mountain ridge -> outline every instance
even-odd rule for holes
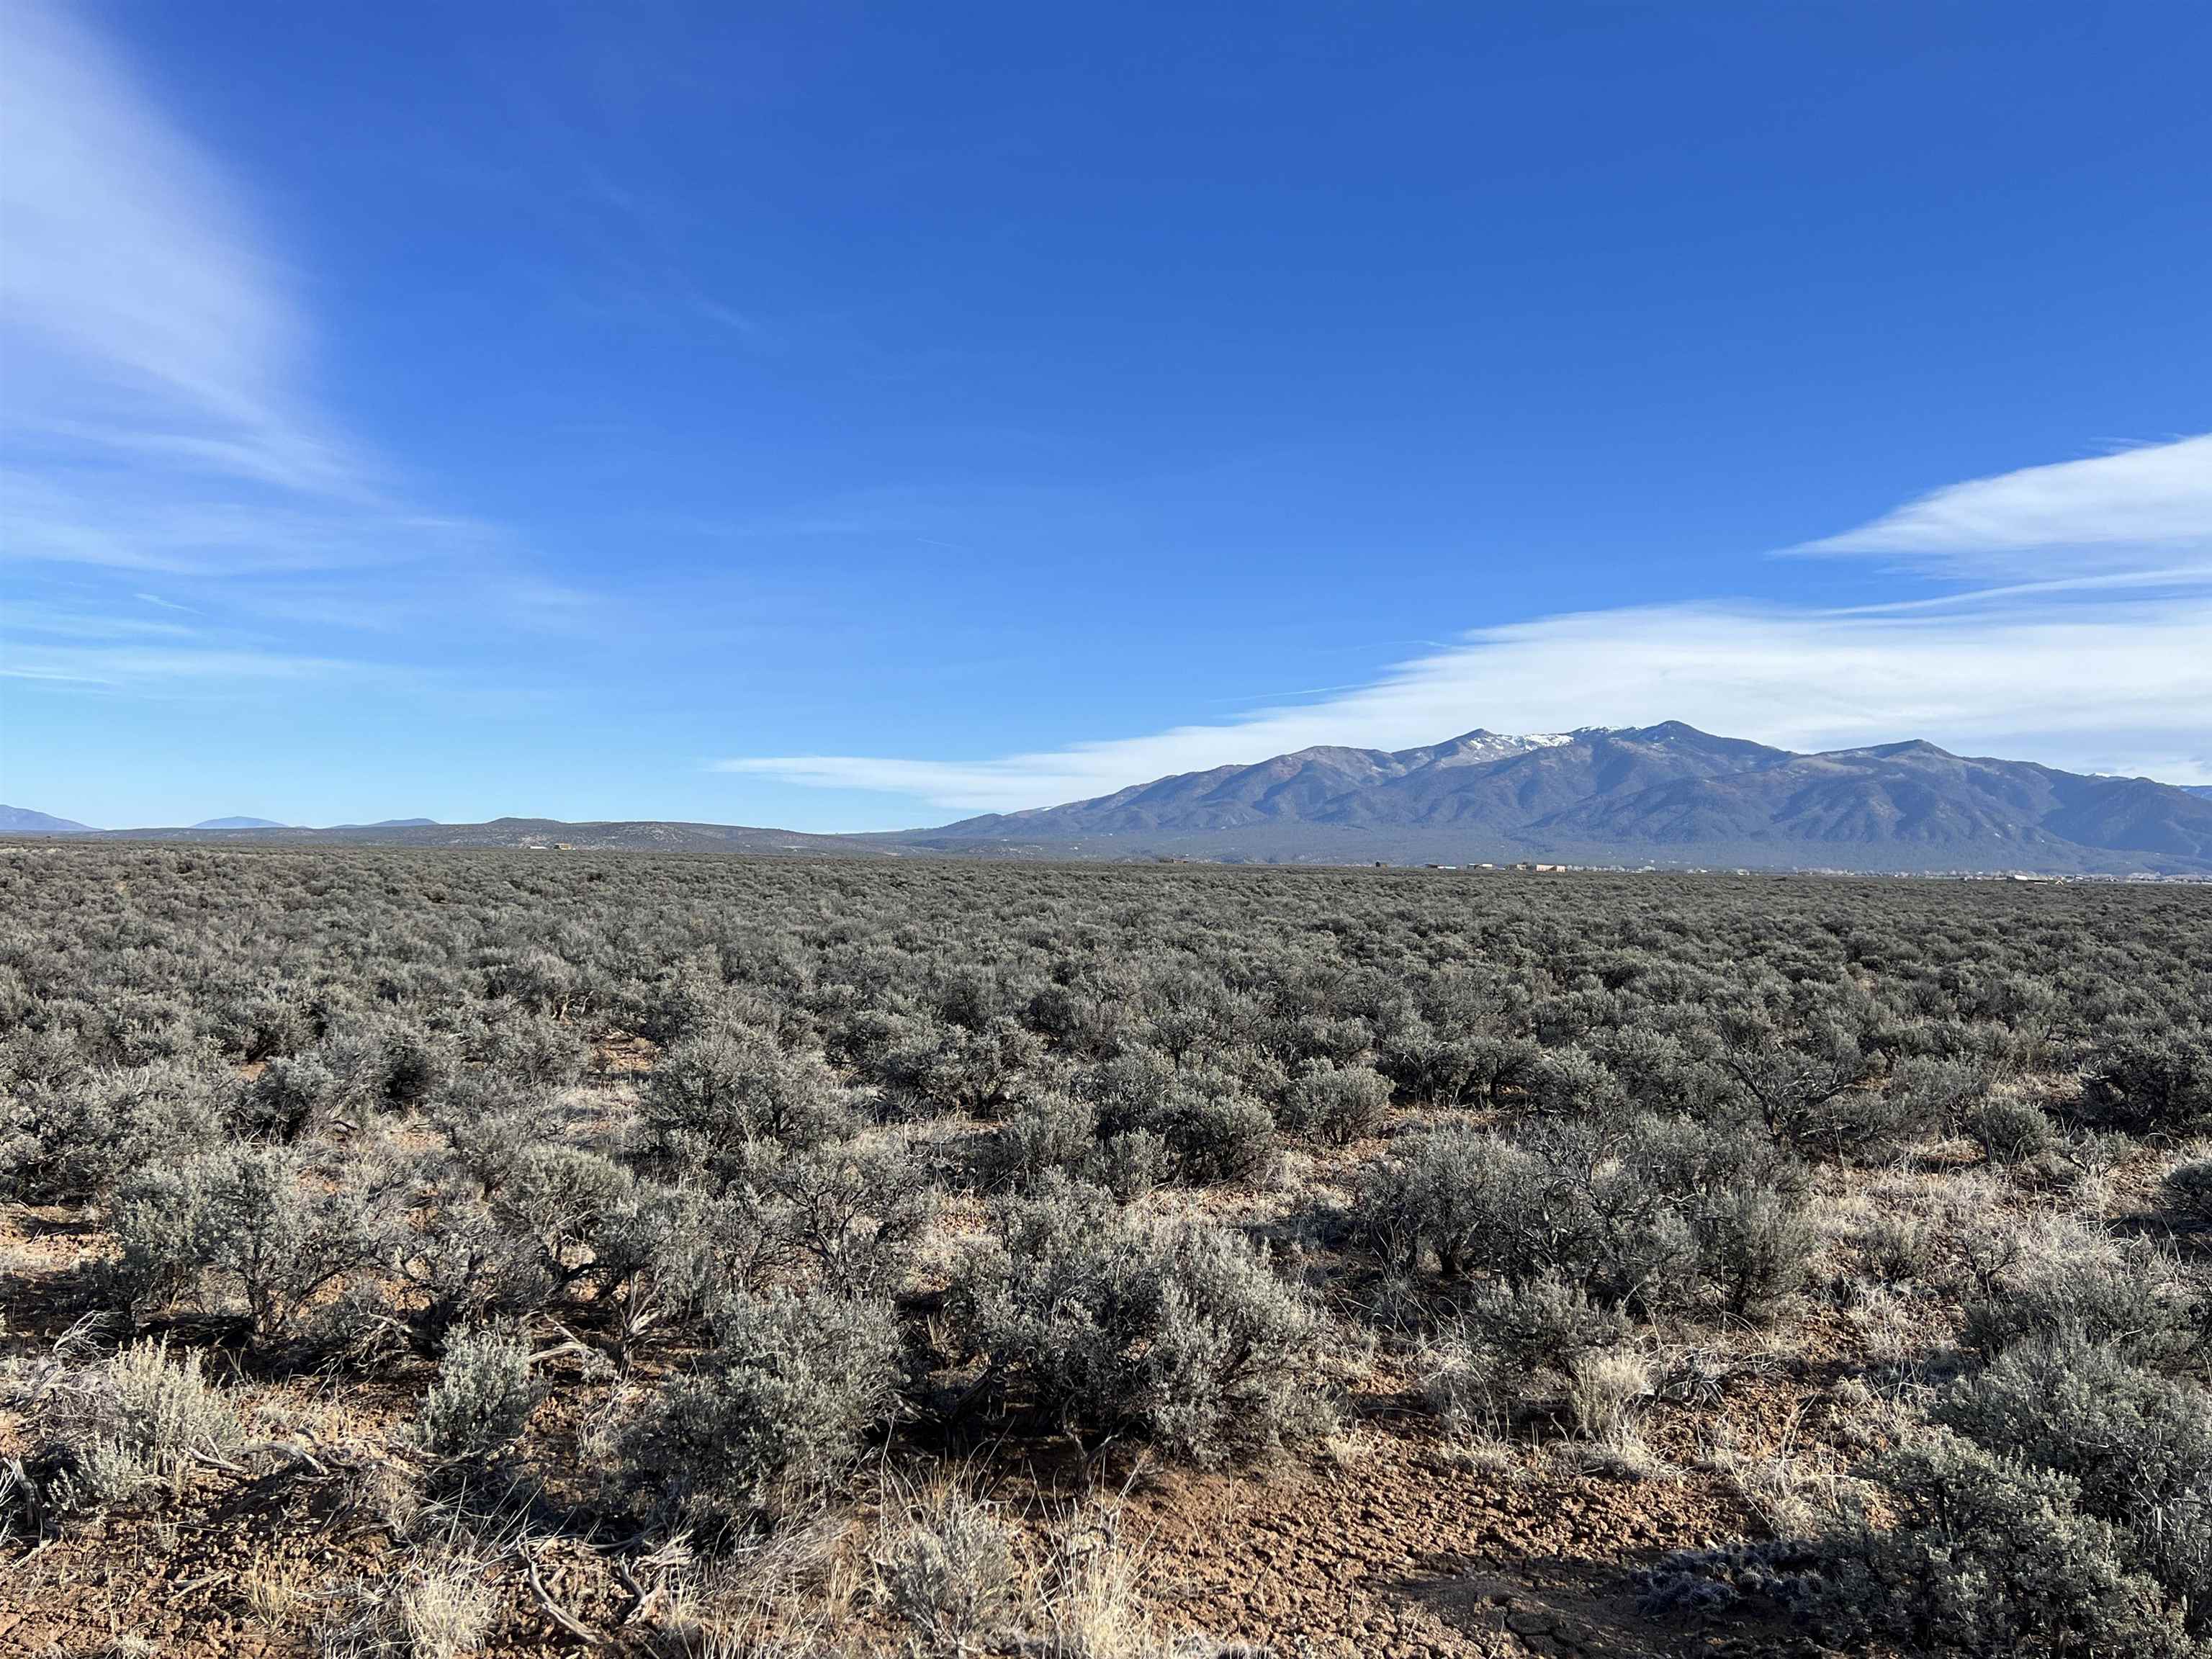
[[[1917,739],[1807,754],[1667,723],[1520,736],[1478,728],[1435,744],[1392,751],[1330,744],[1139,782],[1091,799],[972,817],[933,828],[842,835],[664,820],[565,821],[507,817],[476,825],[404,821],[317,829],[192,827],[97,830],[21,809],[3,809],[0,833],[67,835],[73,838],[570,850],[647,850],[811,857],[980,856],[994,858],[1345,864],[1522,862],[1918,872],[1998,872],[2212,877],[2212,788],[2065,772],[2034,763],[1960,756]]]
[[[88,831],[91,826],[33,810],[0,805],[0,834],[71,834]]]
[[[1580,862],[1747,862],[1788,867],[1948,867],[2165,873],[2212,873],[2212,799],[2147,779],[2086,777],[2030,763],[1957,756],[1921,739],[1804,755],[1668,721],[1647,727],[1589,728],[1532,740],[1478,731],[1425,750],[1305,750],[1255,763],[1159,779],[1100,798],[1011,815],[983,815],[901,838],[933,850],[1073,856],[1148,855],[1354,861],[1364,850],[1385,861],[1559,858]],[[1474,738],[1492,747],[1482,758],[1447,767],[1436,758]]]

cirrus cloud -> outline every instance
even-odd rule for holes
[[[2212,434],[2082,460],[2036,466],[1936,489],[1860,527],[1789,550],[1797,554],[1887,556],[1936,575],[1981,574],[2001,586],[1835,611],[1705,603],[1586,611],[1471,630],[1443,650],[1391,665],[1370,682],[1308,703],[1279,703],[1235,720],[971,761],[830,755],[739,757],[712,763],[714,769],[810,786],[906,795],[946,811],[1012,811],[1101,794],[1164,775],[1243,763],[1320,744],[1391,750],[1425,744],[1477,726],[1519,733],[1674,720],[1796,750],[1844,747],[1911,736],[2080,769],[2144,771],[2179,783],[2212,783]]]
[[[2212,433],[2077,460],[2033,466],[1939,488],[1854,529],[1802,544],[1792,552],[1816,555],[1882,556],[1976,574],[1995,572],[2023,578],[2169,570],[2201,578],[2208,574],[2188,556],[2212,554]]]

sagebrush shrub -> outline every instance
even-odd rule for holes
[[[2212,1585],[2205,1555],[2208,1511],[2212,1510],[2212,1396],[2193,1383],[2166,1377],[2128,1362],[2116,1348],[2063,1332],[2030,1338],[2005,1351],[1986,1370],[1959,1384],[1936,1407],[1936,1419],[1992,1452],[2065,1476],[2078,1486],[2077,1508],[2113,1525],[2124,1565],[2148,1573],[2187,1605],[2192,1632],[2212,1634]]]
[[[1976,1102],[1963,1109],[1957,1119],[1961,1130],[1991,1162],[2008,1166],[2028,1163],[2050,1150],[2056,1139],[2056,1131],[2048,1116],[2032,1102],[2007,1097],[1994,1097]]]
[[[1028,1190],[1048,1170],[1076,1171],[1098,1146],[1097,1110],[1088,1103],[1059,1092],[1048,1092],[1030,1099],[1009,1116],[980,1144],[975,1158],[975,1177],[983,1187]]]
[[[2162,1190],[2166,1203],[2171,1210],[2197,1225],[2212,1225],[2212,1158],[2183,1164],[2170,1170],[2163,1179]]]
[[[660,1167],[726,1182],[741,1176],[749,1153],[762,1143],[799,1148],[815,1146],[850,1132],[856,1119],[849,1093],[820,1055],[788,1053],[771,1036],[748,1027],[718,1024],[686,1034],[659,1056],[640,1106],[646,1155]]]
[[[2160,1370],[2186,1363],[2197,1350],[2197,1310],[2185,1291],[2175,1282],[2171,1263],[2146,1241],[2127,1240],[2106,1249],[2075,1253],[2032,1254],[2004,1272],[1987,1291],[1968,1299],[1962,1336],[1967,1345],[1992,1358],[2023,1338],[2065,1335],[2114,1346],[2130,1360]]]
[[[2095,1057],[2086,1076],[2083,1107],[2094,1121],[2133,1134],[2195,1134],[2212,1129],[2212,1037],[2203,1031],[2166,1031],[2123,1037]]]
[[[1322,1418],[1319,1388],[1320,1321],[1305,1297],[1275,1276],[1256,1249],[1235,1234],[1195,1219],[1153,1223],[1128,1214],[1101,1191],[1053,1176],[1034,1198],[1001,1200],[994,1212],[995,1238],[971,1252],[954,1286],[953,1304],[966,1343],[1003,1391],[1021,1383],[1036,1405],[1069,1427],[1128,1429],[1180,1455],[1204,1462],[1310,1432]]]
[[[1427,1350],[1424,1392],[1431,1406],[1456,1433],[1505,1425],[1542,1390],[1562,1395],[1589,1355],[1626,1342],[1629,1323],[1620,1311],[1594,1304],[1585,1291],[1554,1271],[1518,1283],[1492,1279],[1477,1289],[1461,1317],[1445,1326]]]
[[[0,1194],[28,1202],[76,1201],[100,1196],[156,1155],[177,1156],[213,1146],[222,1134],[225,1089],[199,1069],[172,1059],[140,1066],[78,1071],[60,1055],[51,1071],[22,1067],[7,1079],[5,1105],[0,1107]]]
[[[1329,1060],[1313,1061],[1292,1081],[1275,1116],[1279,1127],[1291,1134],[1311,1137],[1336,1146],[1373,1133],[1380,1126],[1391,1100],[1390,1081],[1373,1068],[1362,1066],[1339,1066]]]
[[[261,1342],[295,1334],[299,1321],[322,1292],[364,1263],[372,1240],[356,1194],[342,1187],[308,1187],[296,1157],[284,1149],[231,1146],[179,1161],[149,1163],[120,1188],[110,1222],[117,1249],[112,1267],[113,1282],[126,1301],[156,1304],[189,1296],[239,1306],[250,1334]]]
[[[2196,1651],[2177,1607],[2153,1579],[2126,1566],[2126,1544],[2116,1528],[2078,1508],[2079,1486],[2065,1475],[2036,1469],[1941,1429],[1879,1461],[1873,1471],[1896,1512],[1892,1526],[1859,1530],[1839,1547],[1828,1608],[1832,1620],[1918,1646],[2000,1659],[2021,1653],[2049,1655],[2053,1659],[2102,1659],[2117,1655],[2182,1659]]]
[[[64,1510],[125,1502],[165,1484],[173,1489],[200,1454],[221,1456],[243,1440],[243,1428],[228,1395],[207,1378],[199,1353],[172,1350],[166,1340],[126,1346],[104,1362],[66,1375],[39,1393],[37,1419],[47,1437],[32,1462],[46,1501]]]
[[[1898,1098],[1908,1121],[1931,1125],[1959,1126],[1966,1115],[1988,1097],[1994,1079],[1989,1064],[1978,1059],[1912,1054],[1899,1060],[1891,1073],[1887,1087]]]
[[[1766,1316],[1802,1282],[1811,1234],[1795,1193],[1767,1184],[1769,1153],[1746,1159],[1732,1138],[1645,1120],[1619,1138],[1589,1122],[1549,1124],[1515,1139],[1458,1124],[1414,1135],[1365,1170],[1354,1222],[1358,1232],[1400,1271],[1415,1271],[1431,1261],[1447,1280],[1486,1270],[1516,1282],[1557,1272],[1608,1303],[1649,1312],[1685,1307],[1705,1295],[1738,1316]]]
[[[775,1518],[794,1504],[830,1488],[850,1471],[870,1431],[890,1419],[897,1404],[901,1343],[896,1321],[886,1305],[820,1294],[739,1297],[723,1305],[714,1317],[714,1346],[691,1370],[669,1379],[634,1425],[622,1449],[625,1472],[641,1494],[698,1519],[743,1525]]]
[[[530,1345],[516,1330],[495,1326],[454,1333],[448,1340],[437,1377],[424,1398],[416,1431],[418,1442],[433,1456],[450,1462],[480,1460],[502,1449],[521,1435],[543,1393],[532,1376]]]

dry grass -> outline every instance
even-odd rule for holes
[[[340,1615],[326,1621],[316,1633],[320,1659],[456,1659],[483,1649],[500,1607],[500,1595],[489,1578],[488,1562],[466,1552],[419,1551],[398,1571],[355,1583],[343,1595],[344,1607]]]

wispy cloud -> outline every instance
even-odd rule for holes
[[[2179,782],[2212,779],[2212,447],[2211,435],[1975,480],[1931,493],[1864,526],[1793,551],[1890,556],[1947,574],[1982,574],[1998,586],[1843,611],[1710,603],[1592,611],[1480,629],[1316,702],[1269,707],[1228,721],[973,761],[826,755],[730,758],[714,768],[816,787],[903,794],[948,811],[1008,811],[1103,793],[1156,776],[1255,760],[1319,744],[1396,750],[1474,727],[1533,732],[1677,720],[1791,748],[1817,750],[1919,735],[1952,747],[2016,754],[2088,770],[2147,769]]]
[[[79,647],[14,643],[0,663],[0,678],[94,687],[119,690],[197,685],[234,690],[256,685],[341,682],[351,685],[413,684],[421,678],[380,665],[264,649],[185,648],[125,646]]]
[[[911,795],[948,811],[1008,811],[1103,793],[1163,775],[1245,763],[1319,744],[1394,749],[1425,744],[1477,726],[1515,732],[1674,720],[1799,750],[1838,747],[1915,735],[1963,749],[2014,752],[2100,770],[2122,755],[2154,755],[2185,781],[2212,762],[2212,603],[2054,615],[2003,611],[1936,619],[1694,605],[1600,611],[1474,631],[1452,648],[1397,665],[1376,682],[1320,704],[1262,709],[1249,719],[972,762],[832,756],[737,758],[715,763],[717,769],[810,785]]]
[[[17,678],[124,686],[326,678],[344,656],[299,647],[303,626],[360,630],[464,615],[482,625],[553,626],[578,603],[531,574],[501,529],[422,505],[422,495],[327,408],[314,387],[314,336],[301,284],[236,179],[169,117],[139,72],[76,12],[21,2],[0,5],[0,347],[9,363],[9,394],[0,408],[0,557],[15,564],[14,586],[74,604],[106,584],[100,615],[137,603],[204,617],[206,650],[109,659],[42,656],[11,641],[9,664]],[[151,576],[181,592],[179,599],[141,592]],[[19,635],[33,619],[18,609],[6,619]],[[301,608],[310,582],[319,612]]]
[[[2149,570],[2204,579],[2208,568],[2188,556],[2212,554],[2212,433],[2082,459],[2035,466],[1940,488],[1854,529],[1792,549],[1796,553],[1886,556],[1966,574],[2055,578]]]

